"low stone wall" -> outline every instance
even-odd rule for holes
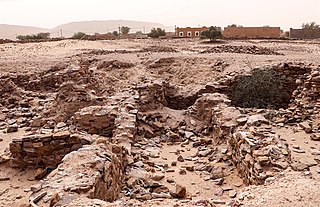
[[[239,174],[246,184],[256,184],[254,185],[264,184],[265,180],[266,179],[275,175],[281,169],[285,169],[290,166],[291,161],[290,152],[286,143],[281,140],[279,136],[272,129],[271,125],[269,125],[269,121],[262,115],[258,114],[258,115],[247,116],[240,113],[237,109],[226,104],[227,100],[217,105],[213,110],[212,121],[216,136],[220,139],[227,139],[229,151],[231,152],[231,160],[237,168]]]
[[[266,178],[274,176],[278,169],[285,169],[289,167],[290,161],[290,152],[286,144],[280,140],[279,136],[275,134],[271,133],[271,129],[267,127],[268,128],[261,128],[258,130],[252,129],[252,132],[246,131],[236,132],[229,140],[229,145],[232,150],[232,160],[237,168],[240,175],[246,184],[256,184],[254,185],[264,184]]]
[[[109,137],[112,137],[112,132],[115,127],[115,120],[117,116],[116,111],[117,111],[117,107],[107,106],[90,106],[80,110],[79,112],[75,113],[74,120],[74,125],[80,130],[86,131],[90,134],[97,134]]]
[[[90,139],[77,134],[71,134],[67,131],[62,131],[52,134],[42,134],[27,136],[19,139],[15,139],[10,143],[10,147],[12,166],[22,168],[30,166],[35,167],[56,167],[61,161],[65,155],[82,147],[82,146],[90,143]]]

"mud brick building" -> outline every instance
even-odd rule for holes
[[[294,29],[290,28],[290,38],[299,39],[315,39],[320,38],[320,28],[318,29]]]
[[[195,38],[200,37],[202,31],[204,31],[208,30],[208,28],[204,26],[205,27],[191,28],[192,27],[181,28],[177,27],[176,30],[176,36],[182,38],[188,37],[191,38]]]
[[[224,29],[223,36],[228,39],[240,39],[255,38],[259,39],[260,38],[280,38],[281,32],[280,27],[225,27]]]

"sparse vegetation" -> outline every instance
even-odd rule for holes
[[[222,34],[221,31],[218,30],[217,27],[212,26],[207,30],[202,32],[201,35],[201,39],[210,39],[211,42],[222,38]]]
[[[111,33],[115,36],[119,36],[119,35],[118,31],[114,31]]]
[[[160,28],[152,28],[149,34],[148,33],[148,37],[154,38],[158,38],[162,36],[165,36],[166,34],[165,30]]]
[[[291,97],[291,93],[289,92],[289,88],[283,84],[288,84],[288,80],[284,80],[278,72],[272,69],[267,70],[259,69],[253,69],[251,76],[241,76],[238,80],[232,91],[232,101],[234,105],[245,108],[273,108],[277,109],[283,107],[290,102]],[[287,88],[288,90],[284,89]]]
[[[124,35],[129,34],[131,28],[130,28],[126,26],[122,26],[120,29],[122,35],[123,34]]]
[[[25,35],[18,35],[16,38],[21,41],[30,40],[43,40],[50,39],[50,33],[37,33],[39,34]]]
[[[319,29],[320,27],[320,25],[315,22],[312,22],[308,23],[303,23],[302,26],[303,29]]]
[[[78,32],[76,33],[71,37],[74,39],[83,39],[86,35],[86,33],[82,32]]]
[[[230,25],[226,26],[228,27],[244,27],[242,25],[232,24]]]

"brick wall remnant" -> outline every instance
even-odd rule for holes
[[[256,39],[263,38],[280,38],[281,32],[280,27],[225,27],[224,29],[223,36],[228,39],[245,39],[258,38]]]
[[[318,29],[294,29],[290,28],[290,38],[299,39],[315,39],[320,38],[320,28]]]

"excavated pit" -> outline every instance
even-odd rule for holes
[[[279,109],[281,108],[286,109],[290,103],[292,99],[292,95],[293,91],[297,89],[296,81],[293,77],[287,76],[277,71],[273,68],[269,69],[254,69],[250,75],[242,75],[237,77],[232,85],[229,90],[228,95],[231,100],[231,104],[237,107],[246,108],[260,108]]]

